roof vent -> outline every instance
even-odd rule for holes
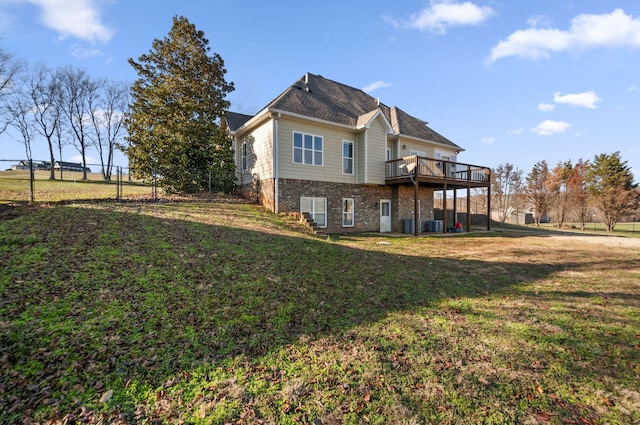
[[[305,86],[305,90],[310,93],[312,93],[312,90],[309,88],[311,87]]]

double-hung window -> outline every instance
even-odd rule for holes
[[[322,228],[327,227],[327,202],[326,198],[302,197],[300,199],[300,209],[301,213],[309,213],[317,225],[317,226]]]
[[[248,170],[248,145],[246,141],[242,143],[241,148],[241,171],[244,171],[243,172]]]
[[[323,140],[322,136],[313,135],[299,132],[293,132],[293,162],[299,164],[323,166]]]
[[[354,143],[350,141],[343,141],[343,174],[348,174],[352,175],[354,172]]]
[[[344,198],[342,204],[343,215],[342,220],[342,227],[354,227],[354,198]]]

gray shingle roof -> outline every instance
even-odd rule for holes
[[[378,110],[382,111],[391,125],[395,133],[450,146],[461,151],[459,146],[428,127],[426,122],[410,115],[396,107],[388,107],[363,91],[310,73],[307,73],[267,105],[267,109],[273,109],[354,127],[361,125],[368,117],[372,117]],[[241,114],[230,113],[240,117],[228,116],[228,122],[231,130],[237,129],[252,117]]]
[[[252,115],[248,115],[229,111],[224,111],[224,117],[231,132],[236,131],[243,125],[253,117]]]

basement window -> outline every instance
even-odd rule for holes
[[[327,198],[304,197],[300,197],[300,213],[309,213],[317,225],[319,227],[323,228],[327,227]]]
[[[342,204],[343,215],[342,222],[343,227],[354,227],[354,198],[344,198]]]

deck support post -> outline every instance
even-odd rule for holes
[[[471,191],[471,187],[467,186],[467,214],[467,218],[466,222],[467,232],[470,232],[471,224],[471,201],[470,197]]]
[[[442,232],[444,233],[446,232],[447,224],[447,184],[445,180],[443,190],[443,227]]]
[[[488,174],[488,181],[489,183],[487,187],[487,230],[491,230],[491,172],[489,169]]]
[[[418,236],[419,225],[418,220],[419,216],[418,209],[418,189],[419,183],[416,175],[414,182],[414,236]]]
[[[453,222],[451,226],[455,228],[455,226],[457,222],[457,189],[454,189],[453,192]]]

